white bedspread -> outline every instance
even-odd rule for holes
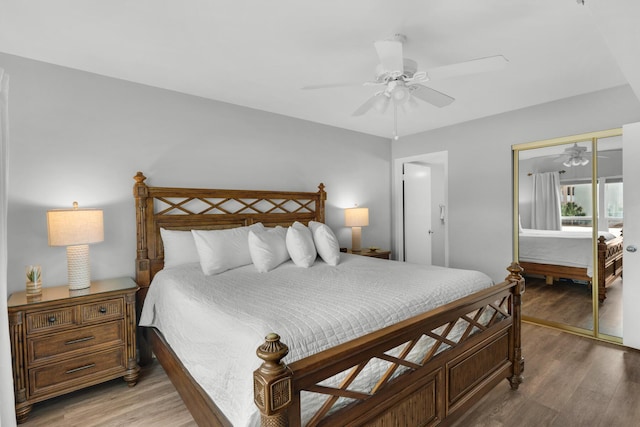
[[[276,332],[291,350],[285,361],[289,363],[341,343],[408,318],[492,285],[491,279],[481,272],[421,266],[341,253],[341,263],[337,266],[330,266],[318,259],[312,267],[305,269],[288,262],[268,273],[257,273],[253,264],[212,276],[204,276],[199,264],[164,270],[156,274],[146,298],[139,325],[158,328],[194,378],[207,392],[235,426],[259,425],[259,417],[253,402],[252,372],[261,364],[254,352],[269,332]]]
[[[519,261],[574,267],[586,268],[588,277],[593,277],[593,257],[592,234],[591,229],[584,231],[569,231],[524,229],[519,235]],[[608,232],[599,231],[599,236],[604,235],[606,240],[614,239],[614,235]]]

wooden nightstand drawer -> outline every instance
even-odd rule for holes
[[[96,303],[81,305],[81,313],[82,323],[97,321],[101,322],[107,320],[121,318],[124,312],[124,304],[122,298],[103,301]]]
[[[80,353],[86,353],[92,351],[92,349],[97,349],[122,345],[124,342],[124,322],[121,320],[98,325],[81,328],[48,336],[41,336],[36,338],[28,339],[28,358],[29,366],[50,361],[55,358],[59,358],[71,357]]]
[[[57,330],[63,329],[71,325],[75,324],[75,313],[73,307],[66,307],[58,309],[31,313],[26,315],[27,334],[43,331],[51,332]]]
[[[60,389],[72,390],[77,383],[78,388],[86,386],[94,380],[99,380],[103,377],[110,376],[120,373],[124,373],[126,366],[125,354],[122,347],[79,357],[55,364],[51,364],[29,370],[29,396],[36,396],[40,394],[48,394]]]

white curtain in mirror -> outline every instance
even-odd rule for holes
[[[543,230],[562,230],[561,213],[560,180],[559,173],[554,172],[534,173],[533,178],[531,224],[531,228]]]
[[[9,427],[16,425],[13,388],[13,381],[7,309],[7,222],[8,188],[8,98],[9,76],[0,67],[0,425]]]

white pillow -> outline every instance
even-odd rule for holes
[[[296,221],[293,225],[288,228],[286,236],[286,247],[291,258],[296,265],[300,267],[310,267],[315,261],[317,254],[312,235],[310,230],[303,224]]]
[[[249,250],[248,239],[248,234],[250,229],[263,229],[264,227],[260,222],[247,227],[241,227],[219,230],[192,230],[192,234],[196,245],[202,270],[205,275],[211,275],[220,273],[227,270],[250,264],[252,262]]]
[[[340,247],[337,239],[330,227],[323,223],[313,221],[309,221],[309,228],[312,233],[314,243],[317,251],[321,258],[328,264],[334,266],[338,265],[340,258]]]
[[[249,251],[251,259],[259,272],[268,272],[286,261],[290,258],[286,245],[286,239],[287,229],[279,226],[273,228],[266,228],[262,230],[250,230],[248,236]]]
[[[199,262],[199,257],[195,242],[191,231],[171,230],[161,228],[160,231],[164,249],[164,268],[172,268],[183,264]]]

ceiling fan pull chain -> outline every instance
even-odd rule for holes
[[[397,106],[394,102],[394,135],[393,139],[398,141],[399,137],[397,130]]]

